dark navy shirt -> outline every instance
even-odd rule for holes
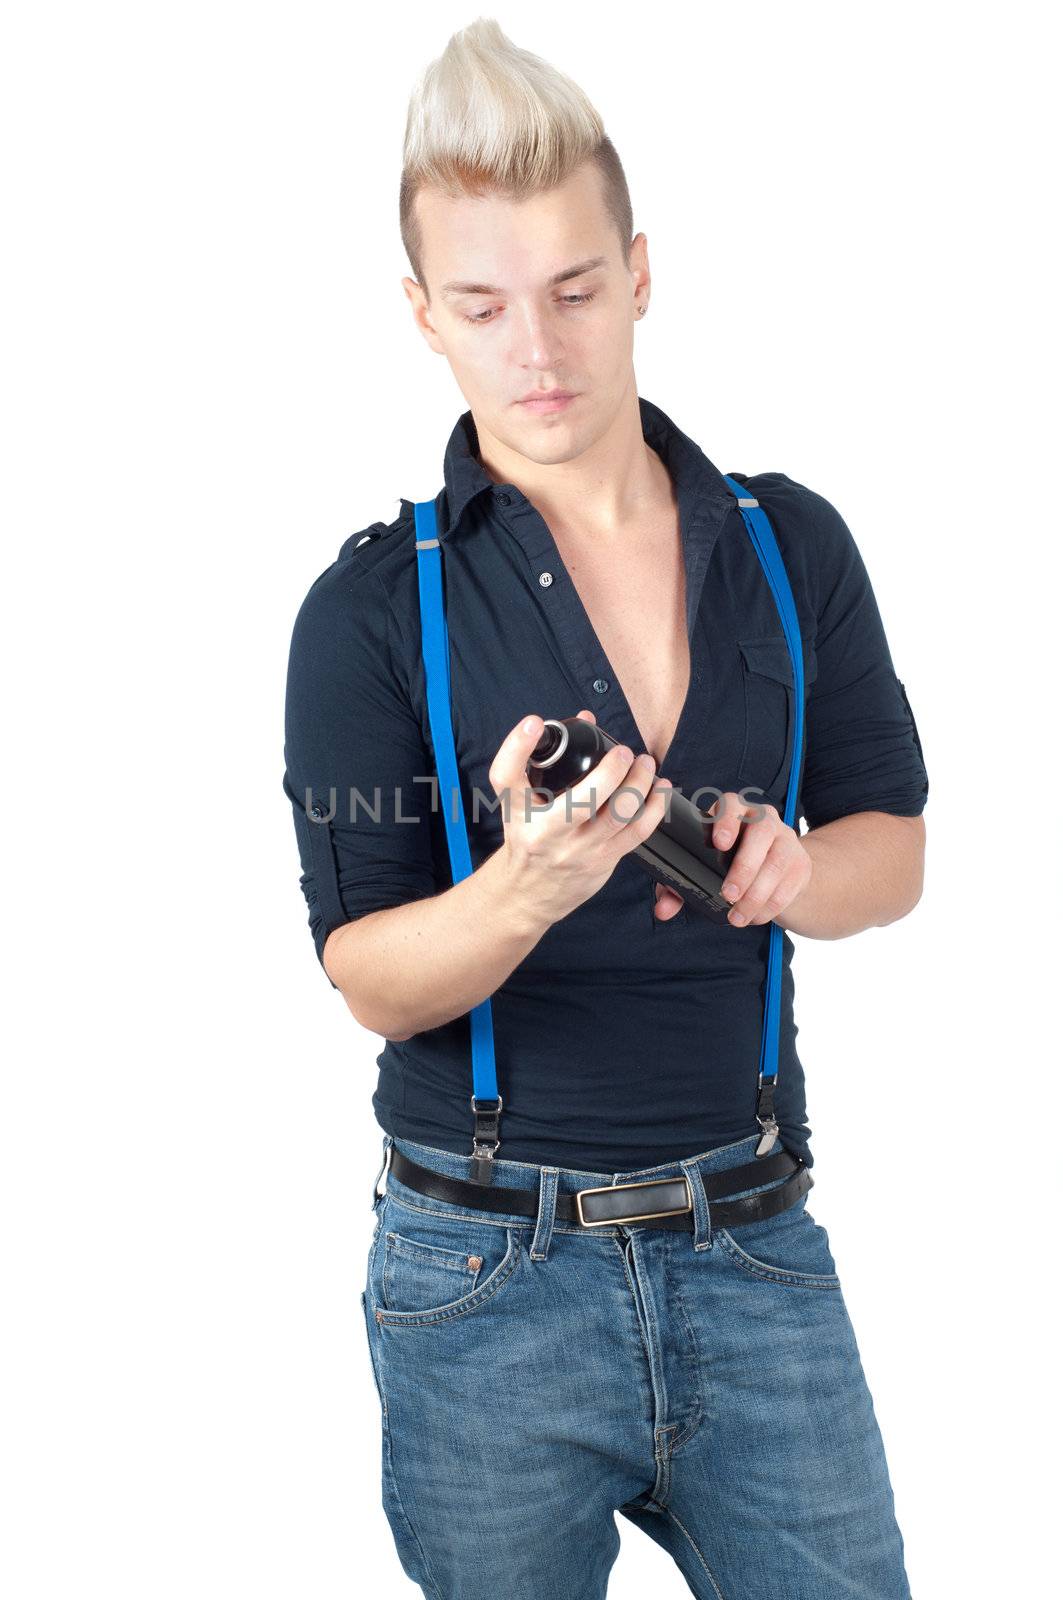
[[[502,1115],[500,1157],[610,1172],[663,1163],[754,1134],[769,926],[716,925],[687,907],[665,923],[654,918],[654,880],[632,859],[624,858],[599,892],[552,926],[491,998]],[[293,625],[286,698],[284,786],[294,814],[310,928],[320,960],[329,931],[367,913],[444,892],[452,881],[427,716],[412,502],[401,500],[397,518],[353,533],[307,593]],[[602,727],[638,754],[645,748],[625,696],[542,515],[514,484],[494,484],[478,460],[476,426],[467,410],[450,434],[437,504],[449,632],[454,736],[474,870],[503,843],[503,820],[487,771],[503,739],[525,712],[563,718],[589,706]],[[666,463],[676,489],[684,559],[691,665],[688,696],[660,771],[705,810],[722,791],[747,789],[783,811],[795,720],[792,665],[773,598],[737,504],[715,464],[658,407],[639,398],[644,437]],[[828,499],[779,472],[735,476],[768,512],[789,577],[803,638],[807,730],[798,810],[810,828],[866,810],[916,817],[926,804],[928,781],[916,724],[893,662],[868,574],[849,528]],[[384,1131],[468,1155],[472,1128],[470,1027],[468,1014],[400,1041],[384,1041],[373,1106]],[[792,940],[784,930],[782,1016],[775,1104],[783,1143],[812,1164],[793,1005]]]

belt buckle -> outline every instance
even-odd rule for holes
[[[575,1197],[577,1214],[581,1225],[589,1228],[597,1226],[611,1226],[661,1217],[681,1214],[693,1210],[693,1195],[688,1175],[684,1173],[668,1179],[644,1180],[621,1184],[601,1186],[577,1191]],[[663,1183],[683,1181],[687,1192],[687,1201],[685,1205],[664,1210],[638,1213],[623,1217],[611,1216],[598,1220],[586,1219],[583,1209],[583,1196],[598,1193],[609,1194],[646,1187],[656,1187]]]

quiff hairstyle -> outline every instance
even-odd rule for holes
[[[625,264],[632,239],[633,216],[626,178],[618,155],[595,108],[579,86],[540,57],[511,43],[494,18],[480,17],[451,37],[442,54],[425,69],[410,99],[404,140],[400,198],[400,233],[415,278],[431,303],[422,268],[423,242],[413,202],[421,188],[430,187],[453,197],[493,193],[518,198],[545,191],[565,181],[578,166],[592,158],[601,173],[604,203],[619,235]]]

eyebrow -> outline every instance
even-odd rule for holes
[[[604,256],[598,256],[566,268],[550,277],[546,282],[549,287],[583,275],[606,264],[608,259]],[[498,295],[506,292],[501,288],[476,282],[449,281],[441,286],[441,293],[445,295],[472,294]]]

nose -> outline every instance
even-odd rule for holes
[[[518,364],[537,373],[544,372],[563,371],[563,344],[560,330],[554,325],[549,313],[535,308],[528,308],[515,321],[515,345],[513,353]]]

